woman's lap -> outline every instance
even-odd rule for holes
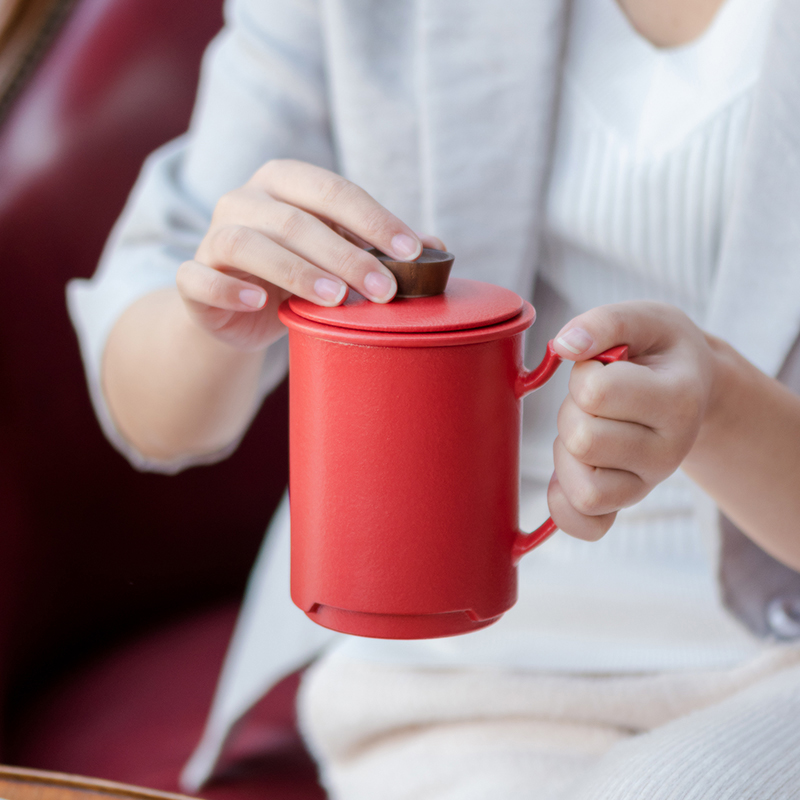
[[[577,779],[586,774],[605,750],[620,737],[615,731],[595,731],[586,726],[514,720],[484,720],[431,726],[399,732],[371,745],[354,758],[340,760],[329,766],[324,777],[333,798],[344,800],[367,798],[386,800],[472,800],[532,798],[539,800],[560,800]]]
[[[775,649],[755,662],[725,671],[653,676],[557,676],[478,670],[426,670],[348,661],[333,654],[311,668],[300,693],[300,717],[306,740],[321,764],[324,781],[334,800],[496,800],[619,800],[736,799],[781,800],[799,796],[800,772],[800,648]]]
[[[612,748],[579,783],[569,795],[570,800],[617,800],[639,798],[650,800],[794,800],[800,796],[800,667],[795,666],[765,679],[724,701],[682,717]]]

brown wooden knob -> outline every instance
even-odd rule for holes
[[[398,286],[396,297],[425,297],[440,294],[445,291],[450,272],[454,261],[454,256],[447,252],[425,248],[417,260],[408,262],[395,260],[391,257],[375,249],[368,251],[377,257],[395,276]]]

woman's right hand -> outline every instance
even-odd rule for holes
[[[444,249],[438,238],[420,237],[361,188],[328,170],[295,160],[274,160],[263,165],[245,185],[224,195],[217,204],[209,228],[192,260],[182,264],[177,275],[177,288],[193,321],[213,336],[241,351],[261,351],[285,332],[277,316],[278,305],[292,293],[322,306],[335,306],[344,301],[349,286],[373,302],[384,303],[392,299],[397,289],[394,277],[382,263],[363,248],[372,246],[400,260],[414,260],[425,246]]]

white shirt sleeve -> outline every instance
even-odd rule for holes
[[[89,280],[72,280],[67,287],[68,310],[77,333],[94,408],[107,438],[137,469],[173,473],[193,464],[217,462],[238,446],[238,440],[217,453],[167,462],[153,461],[135,450],[116,430],[101,390],[100,371],[106,340],[117,319],[134,301],[151,292],[174,286],[178,266],[193,255],[209,224],[216,202],[225,193],[246,182],[261,165],[272,158],[295,158],[335,170],[322,58],[323,47],[318,18],[317,0],[231,0],[226,7],[226,24],[204,55],[197,101],[188,133],[160,148],[147,159],[123,213],[109,239],[95,275]],[[261,382],[262,398],[286,375],[288,350],[285,337],[268,350]]]

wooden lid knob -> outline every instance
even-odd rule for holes
[[[426,297],[440,294],[445,291],[450,272],[454,261],[454,256],[447,252],[425,248],[417,260],[413,261],[398,261],[375,249],[368,251],[377,257],[395,276],[398,286],[396,297]]]

